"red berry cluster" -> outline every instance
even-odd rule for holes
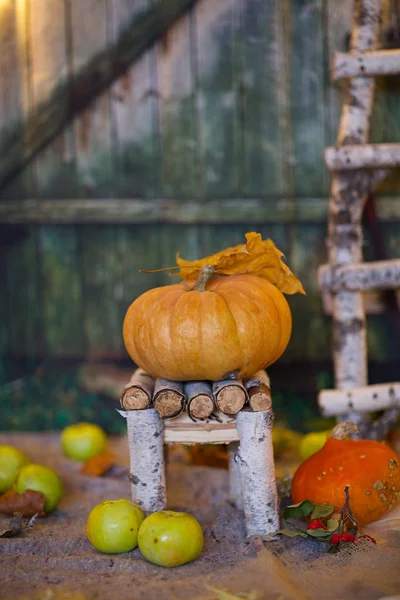
[[[330,539],[331,544],[335,545],[336,546],[340,544],[341,543],[348,543],[355,542],[356,539],[354,535],[347,533],[342,533],[340,534],[333,534]]]
[[[314,519],[309,523],[307,528],[315,530],[316,529],[325,529],[326,531],[326,527],[324,523],[323,523],[318,519]]]

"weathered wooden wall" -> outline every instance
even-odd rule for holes
[[[0,350],[5,356],[126,357],[121,338],[122,319],[130,301],[147,288],[168,282],[166,274],[138,275],[138,269],[173,265],[176,251],[186,258],[195,258],[243,241],[245,231],[256,230],[274,239],[308,292],[308,297],[289,298],[294,314],[294,333],[284,361],[330,359],[330,320],[324,315],[315,277],[316,267],[324,261],[329,176],[323,164],[323,148],[335,142],[343,89],[330,83],[329,58],[332,51],[346,48],[352,17],[351,0],[198,0],[197,6],[180,21],[89,109],[79,116],[26,170],[1,193],[0,212],[1,287],[0,292],[1,335]],[[62,79],[77,71],[92,55],[114,41],[129,17],[152,4],[152,0],[1,0],[0,11],[0,127],[3,132],[45,100]],[[400,77],[391,77],[379,82],[371,140],[378,142],[400,141]],[[377,205],[389,257],[400,256],[400,211],[398,175],[394,175],[383,187]],[[373,315],[369,331],[371,356],[379,361],[400,356],[392,331],[391,316]],[[395,0],[387,1],[383,45],[400,46],[400,20]],[[374,258],[374,241],[366,232],[366,256]]]

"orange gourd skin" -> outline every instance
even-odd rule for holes
[[[307,499],[317,504],[332,503],[335,507],[342,508],[345,502],[344,488],[349,485],[350,506],[359,525],[363,526],[380,518],[396,504],[400,491],[400,457],[386,444],[370,440],[334,439],[330,437],[320,451],[311,456],[299,466],[294,476],[292,486],[292,499],[295,504]]]
[[[140,296],[130,306],[126,314],[123,327],[123,337],[127,351],[135,363],[153,376],[177,381],[196,380],[218,380],[231,373],[240,378],[246,377],[276,361],[285,349],[290,339],[292,324],[290,308],[283,294],[270,282],[260,277],[247,275],[214,276],[207,282],[205,291],[192,290],[187,283],[183,283],[151,289]]]

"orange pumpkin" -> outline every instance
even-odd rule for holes
[[[292,499],[295,504],[308,499],[317,504],[332,504],[338,508],[343,506],[345,501],[344,488],[349,485],[350,507],[359,525],[363,526],[380,518],[395,505],[400,495],[400,457],[386,444],[370,440],[341,439],[341,423],[333,431],[323,448],[302,463],[295,473],[292,484]]]
[[[285,298],[275,285],[260,277],[248,274],[224,276],[215,275],[211,267],[205,266],[196,284],[184,282],[149,290],[136,299],[128,309],[123,326],[123,337],[127,351],[135,363],[153,376],[175,380],[219,380],[232,374],[239,378],[247,377],[275,362],[285,349],[290,339],[292,322],[290,309]]]

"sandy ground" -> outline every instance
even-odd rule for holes
[[[282,599],[343,598],[349,597],[374,600],[400,591],[400,539],[393,539],[386,543],[385,550],[388,554],[393,582],[386,574],[384,589],[354,569],[353,580],[348,564],[359,565],[361,560],[352,558],[334,565],[342,570],[342,577],[331,585],[311,585],[314,581],[321,582],[321,568],[327,576],[336,558],[326,554],[323,545],[298,539],[290,539],[264,544],[258,538],[246,539],[244,515],[228,503],[228,485],[227,472],[220,469],[173,463],[168,468],[168,507],[175,510],[188,510],[201,522],[205,536],[204,550],[197,561],[172,570],[153,565],[144,560],[139,550],[119,555],[103,555],[92,548],[85,536],[85,524],[91,508],[105,499],[130,498],[128,478],[93,478],[79,474],[79,465],[64,458],[59,450],[59,434],[0,434],[0,444],[9,443],[16,445],[35,461],[51,467],[61,475],[65,486],[65,496],[56,512],[38,520],[33,530],[18,537],[0,540],[0,599],[81,600],[85,599],[150,600],[217,599],[219,595],[208,588],[212,587],[238,593],[254,593],[252,599]],[[119,464],[128,464],[126,438],[112,439],[112,449],[117,455]],[[7,528],[8,518],[0,515],[0,529]]]

